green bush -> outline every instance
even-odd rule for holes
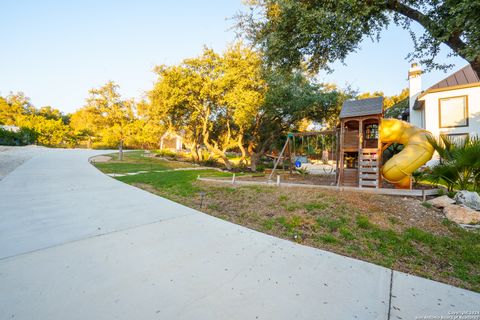
[[[428,179],[427,178],[428,174],[430,173],[430,169],[428,167],[424,167],[417,170],[412,173],[412,177],[413,179],[414,185],[418,186],[422,180]]]
[[[26,128],[21,128],[19,132],[14,132],[0,128],[0,145],[21,146],[35,143],[38,135],[34,130]]]
[[[480,139],[477,137],[468,137],[464,140],[454,140],[444,135],[438,140],[432,138],[428,139],[430,143],[438,153],[440,157],[439,163],[432,168],[430,173],[427,175],[427,179],[438,184],[445,184],[450,193],[456,189],[463,190],[480,190]]]
[[[213,158],[211,158],[201,161],[201,164],[204,166],[210,167],[214,167],[218,166],[218,164],[217,160]]]
[[[260,164],[256,166],[256,172],[264,172],[265,170],[265,165],[261,164]]]
[[[156,150],[154,151],[158,156],[172,158],[176,158],[177,154],[173,151],[166,149],[162,149],[160,150]]]

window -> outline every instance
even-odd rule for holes
[[[365,127],[365,139],[378,139],[378,125],[376,124],[370,124]]]
[[[444,134],[447,138],[455,144],[460,145],[464,143],[465,141],[469,136],[469,134],[467,133],[461,133],[457,134]]]
[[[457,97],[454,97],[439,99],[439,127],[442,128],[459,127],[463,127],[468,126],[468,103],[467,96],[461,96]]]

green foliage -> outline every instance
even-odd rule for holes
[[[348,221],[345,217],[341,217],[337,219],[335,218],[321,216],[317,218],[317,224],[320,226],[327,228],[330,232],[334,232],[338,230],[340,228],[346,225],[347,221]]]
[[[271,218],[267,218],[269,219],[265,219],[263,223],[263,228],[268,231],[272,230],[275,225],[276,222],[275,219]]]
[[[430,173],[430,168],[428,167],[424,167],[426,168],[421,168],[413,172],[412,175],[413,181],[415,185],[419,185],[423,180],[427,180]]]
[[[373,226],[372,225],[367,216],[362,215],[358,215],[356,218],[356,223],[359,228],[364,229],[369,229]]]
[[[202,160],[202,155],[198,148],[202,143],[209,152],[208,158],[216,157],[222,160],[228,169],[232,166],[226,154],[229,149],[239,147],[243,154],[242,161],[246,156],[243,139],[252,122],[258,114],[258,108],[263,103],[265,86],[261,73],[261,58],[257,53],[238,43],[228,48],[223,56],[206,47],[200,56],[190,59],[186,59],[180,64],[176,66],[160,66],[156,68],[158,79],[154,87],[148,94],[149,101],[142,110],[142,114],[149,119],[155,119],[164,127],[177,132],[183,131],[187,142],[197,161]]]
[[[314,121],[332,126],[336,124],[341,103],[352,94],[342,92],[334,86],[316,83],[313,77],[302,71],[288,73],[265,66],[263,56],[251,48],[240,43],[230,45],[222,55],[206,47],[198,57],[183,60],[179,65],[156,67],[157,80],[145,99],[136,103],[132,100],[122,98],[118,91],[119,87],[111,80],[101,87],[90,90],[84,106],[71,115],[64,115],[59,111],[49,106],[36,109],[31,105],[29,99],[20,93],[0,99],[0,123],[26,127],[38,133],[37,143],[52,146],[69,146],[77,144],[91,148],[117,148],[120,144],[127,148],[156,149],[164,133],[169,131],[182,135],[184,145],[189,149],[193,161],[210,165],[224,164],[230,170],[234,162],[240,167],[245,167],[249,160],[252,171],[256,171],[256,165],[265,153],[281,148],[277,143],[290,131],[300,129],[303,123]]]
[[[186,197],[190,197],[195,195],[195,193],[199,191],[198,187],[191,183],[196,180],[199,175],[203,176],[226,177],[232,176],[231,174],[212,170],[183,170],[181,171],[153,172],[129,176],[119,177],[116,179],[130,184],[135,183],[139,183],[148,184],[162,191],[162,196],[166,197],[170,199],[174,199],[179,196]]]
[[[13,125],[21,128],[20,132],[13,135],[10,133],[3,133],[2,143],[16,145],[21,145],[35,143],[48,146],[65,146],[70,147],[74,145],[75,141],[70,128],[65,122],[67,117],[58,110],[51,107],[45,107],[38,109],[31,105],[30,100],[21,92],[16,94],[11,94],[5,98],[0,97],[0,123],[8,125]]]
[[[331,1],[327,0],[301,1],[291,0],[258,0],[249,2],[257,9],[238,17],[238,26],[249,38],[262,47],[270,63],[291,69],[297,68],[306,63],[311,71],[316,71],[320,68],[329,68],[329,64],[336,61],[344,61],[348,54],[356,51],[364,38],[379,39],[382,30],[386,29],[391,21],[409,31],[412,36],[415,50],[408,58],[418,60],[429,69],[436,68],[445,68],[449,66],[436,64],[434,59],[437,55],[441,44],[446,44],[456,54],[467,60],[478,73],[480,73],[480,32],[478,27],[478,14],[480,7],[478,1],[465,0],[451,1],[422,0],[410,1],[386,1],[380,0],[368,1],[346,0]],[[425,30],[424,34],[417,38],[411,27],[413,21],[423,26]]]
[[[291,74],[264,67],[261,55],[238,42],[230,47],[221,55],[207,48],[196,58],[184,60],[181,64],[174,66],[160,66],[156,68],[158,79],[154,87],[148,94],[148,102],[144,104],[139,113],[147,119],[153,119],[166,129],[184,133],[187,144],[196,159],[214,158],[224,163],[227,168],[231,168],[231,161],[226,153],[230,150],[238,150],[242,154],[238,162],[244,165],[249,157],[252,171],[256,171],[256,165],[262,155],[270,149],[275,149],[279,138],[297,127],[302,120],[306,118],[321,122],[336,122],[343,97],[335,87],[315,83],[311,78],[301,71]],[[202,144],[208,152],[206,156],[199,151]]]
[[[219,164],[216,159],[212,158],[208,158],[210,159],[206,159],[200,162],[202,165],[210,167],[217,167]]]
[[[309,174],[307,169],[299,168],[295,170],[297,171],[295,172],[297,172],[301,175],[304,176]]]
[[[177,155],[176,152],[167,149],[163,149],[161,150],[156,150],[154,151],[158,156],[172,158],[176,158]]]
[[[112,81],[109,81],[103,86],[97,89],[91,89],[85,106],[72,115],[70,123],[76,134],[82,139],[85,139],[89,148],[94,140],[101,143],[102,145],[116,148],[121,141],[125,142],[133,129],[134,111],[134,104],[133,100],[123,100],[118,91],[119,86]]]
[[[476,137],[468,137],[464,140],[454,140],[446,136],[441,136],[439,140],[431,138],[428,140],[440,156],[440,161],[431,170],[426,178],[436,184],[445,184],[450,192],[455,189],[464,190],[480,190],[480,139]]]
[[[260,115],[246,137],[251,159],[251,170],[255,171],[257,162],[266,151],[281,149],[282,142],[280,138],[286,136],[288,132],[296,131],[305,119],[332,126],[336,125],[342,102],[352,96],[349,92],[343,92],[331,85],[317,83],[303,72],[299,71],[292,73],[287,73],[277,69],[265,69],[264,74],[268,89],[265,96],[265,102],[260,109]]]
[[[23,116],[33,114],[35,113],[35,109],[31,104],[29,98],[25,96],[22,92],[14,94],[12,93],[5,98],[0,97],[0,124],[11,125],[18,125],[18,119]]]
[[[333,244],[338,242],[336,238],[333,235],[329,234],[323,234],[319,236],[319,240],[325,243],[329,244]]]
[[[39,115],[26,115],[18,118],[17,123],[20,127],[29,129],[37,135],[36,142],[42,145],[49,146],[67,146],[71,147],[75,145],[75,141],[71,135],[69,126],[65,125],[61,118],[56,120],[54,119],[49,119]]]
[[[321,211],[327,208],[328,206],[328,204],[321,202],[312,202],[304,205],[305,209],[310,212],[313,211]]]
[[[127,173],[143,171],[161,171],[179,168],[189,167],[189,165],[184,163],[167,161],[165,160],[152,157],[144,157],[142,152],[134,151],[124,152],[124,156],[122,161],[118,161],[118,153],[110,155],[113,159],[107,162],[95,163],[95,166],[105,173]]]
[[[21,128],[19,132],[14,132],[0,128],[0,145],[19,146],[31,144],[35,142],[37,137],[37,133],[33,130],[26,128]]]
[[[432,204],[428,202],[422,202],[422,205],[427,208],[432,208]]]
[[[301,216],[292,215],[292,216],[285,217],[283,216],[276,219],[277,223],[282,227],[280,228],[284,230],[283,231],[288,237],[293,238],[297,241],[301,239],[301,232],[300,228],[303,224],[303,220]]]
[[[408,102],[409,104],[409,92],[408,88],[402,90],[400,94],[391,97],[387,97],[385,101],[385,110],[384,117],[389,118],[400,119],[402,115],[409,107]]]

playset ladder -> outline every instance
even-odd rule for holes
[[[372,150],[364,149],[359,153],[359,187],[370,187],[379,188],[379,151],[376,149]]]

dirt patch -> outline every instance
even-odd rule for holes
[[[335,174],[308,174],[290,173],[281,171],[277,171],[272,178],[273,181],[276,181],[278,175],[282,183],[308,184],[330,186],[336,186],[336,178]],[[267,182],[269,175],[267,174],[263,175],[259,174],[257,175],[247,175],[236,178],[239,180],[257,182]],[[412,189],[421,190],[425,190],[436,189],[437,187],[433,185],[415,184]],[[381,187],[388,189],[395,189],[394,185],[382,179]]]
[[[352,215],[362,214],[367,216],[371,222],[381,227],[391,227],[398,231],[411,227],[418,227],[439,235],[449,234],[448,229],[444,227],[442,223],[444,216],[441,210],[425,207],[419,199],[408,197],[398,197],[347,191],[338,191],[319,189],[306,189],[282,187],[232,186],[225,187],[225,185],[208,182],[196,182],[203,189],[210,190],[205,198],[206,208],[222,208],[222,214],[231,213],[234,217],[236,212],[256,212],[260,215],[275,216],[305,215],[310,216],[314,213],[319,214],[328,209],[333,211],[348,208]],[[326,208],[321,210],[322,206],[315,208],[316,202],[325,204]],[[229,189],[226,196],[224,191]]]
[[[96,163],[103,163],[108,162],[112,160],[112,156],[100,155],[99,156],[95,156],[90,158],[90,161]]]

